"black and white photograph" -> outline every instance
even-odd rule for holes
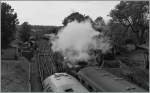
[[[1,77],[1,92],[61,92],[111,92],[149,92],[149,22],[150,18],[149,9],[149,0],[133,1],[120,0],[108,1],[103,1],[99,0],[94,1],[90,0],[78,1],[47,1],[34,1],[24,0],[26,1],[0,0],[1,8]]]

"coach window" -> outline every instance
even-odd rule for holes
[[[50,86],[47,90],[47,92],[53,92]]]
[[[85,83],[85,81],[81,79],[81,81],[84,85]]]
[[[65,92],[74,92],[72,88],[68,88],[70,89],[66,89]]]
[[[88,84],[88,88],[90,92],[94,92],[94,89],[90,86]]]

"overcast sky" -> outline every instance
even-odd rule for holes
[[[120,1],[7,1],[7,3],[11,5],[14,10],[15,8],[15,12],[17,12],[18,17],[20,24],[21,24],[26,21],[33,25],[55,25],[59,26],[62,25],[62,20],[70,14],[75,11],[79,12],[82,14],[89,15],[94,21],[98,16],[102,16],[106,21],[109,19],[110,19],[107,15],[109,14],[110,10],[114,8],[119,2]]]

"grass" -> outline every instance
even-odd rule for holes
[[[147,71],[141,70],[143,69],[136,68],[132,69],[134,70],[130,72],[133,72],[129,74],[126,74],[122,71],[126,69],[118,68],[104,68],[105,70],[119,77],[123,78],[128,81],[137,85],[147,90],[149,90],[149,84],[148,86],[149,82],[148,84],[149,80]]]
[[[138,50],[136,51],[131,52],[133,53],[128,53],[127,55],[123,55],[116,58],[122,61],[121,62],[120,67],[114,68],[112,68],[110,64],[112,64],[113,66],[114,62],[110,63],[112,62],[107,62],[106,60],[106,63],[105,63],[107,68],[105,68],[107,71],[119,77],[121,77],[127,80],[128,81],[133,83],[147,90],[149,90],[149,71],[144,68],[144,59],[143,52]]]
[[[10,60],[14,60],[16,55],[16,49],[14,48],[8,48],[6,49],[2,49],[1,53],[2,57],[2,59],[3,59],[6,60],[4,59]]]
[[[1,63],[1,91],[4,92],[29,92],[29,73],[28,68],[29,70],[28,64],[29,63],[24,60],[17,60],[19,61],[13,60],[2,60]]]

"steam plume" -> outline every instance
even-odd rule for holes
[[[79,23],[76,21],[74,21],[70,23],[65,27],[57,34],[58,38],[53,41],[52,42],[52,50],[54,51],[58,51],[60,52],[72,62],[81,61],[86,61],[90,59],[91,58],[88,52],[92,49],[101,49],[103,53],[108,52],[106,51],[110,49],[110,45],[107,39],[107,37],[104,37],[102,33],[98,33],[100,32],[94,30],[92,26],[90,21],[87,20]]]

